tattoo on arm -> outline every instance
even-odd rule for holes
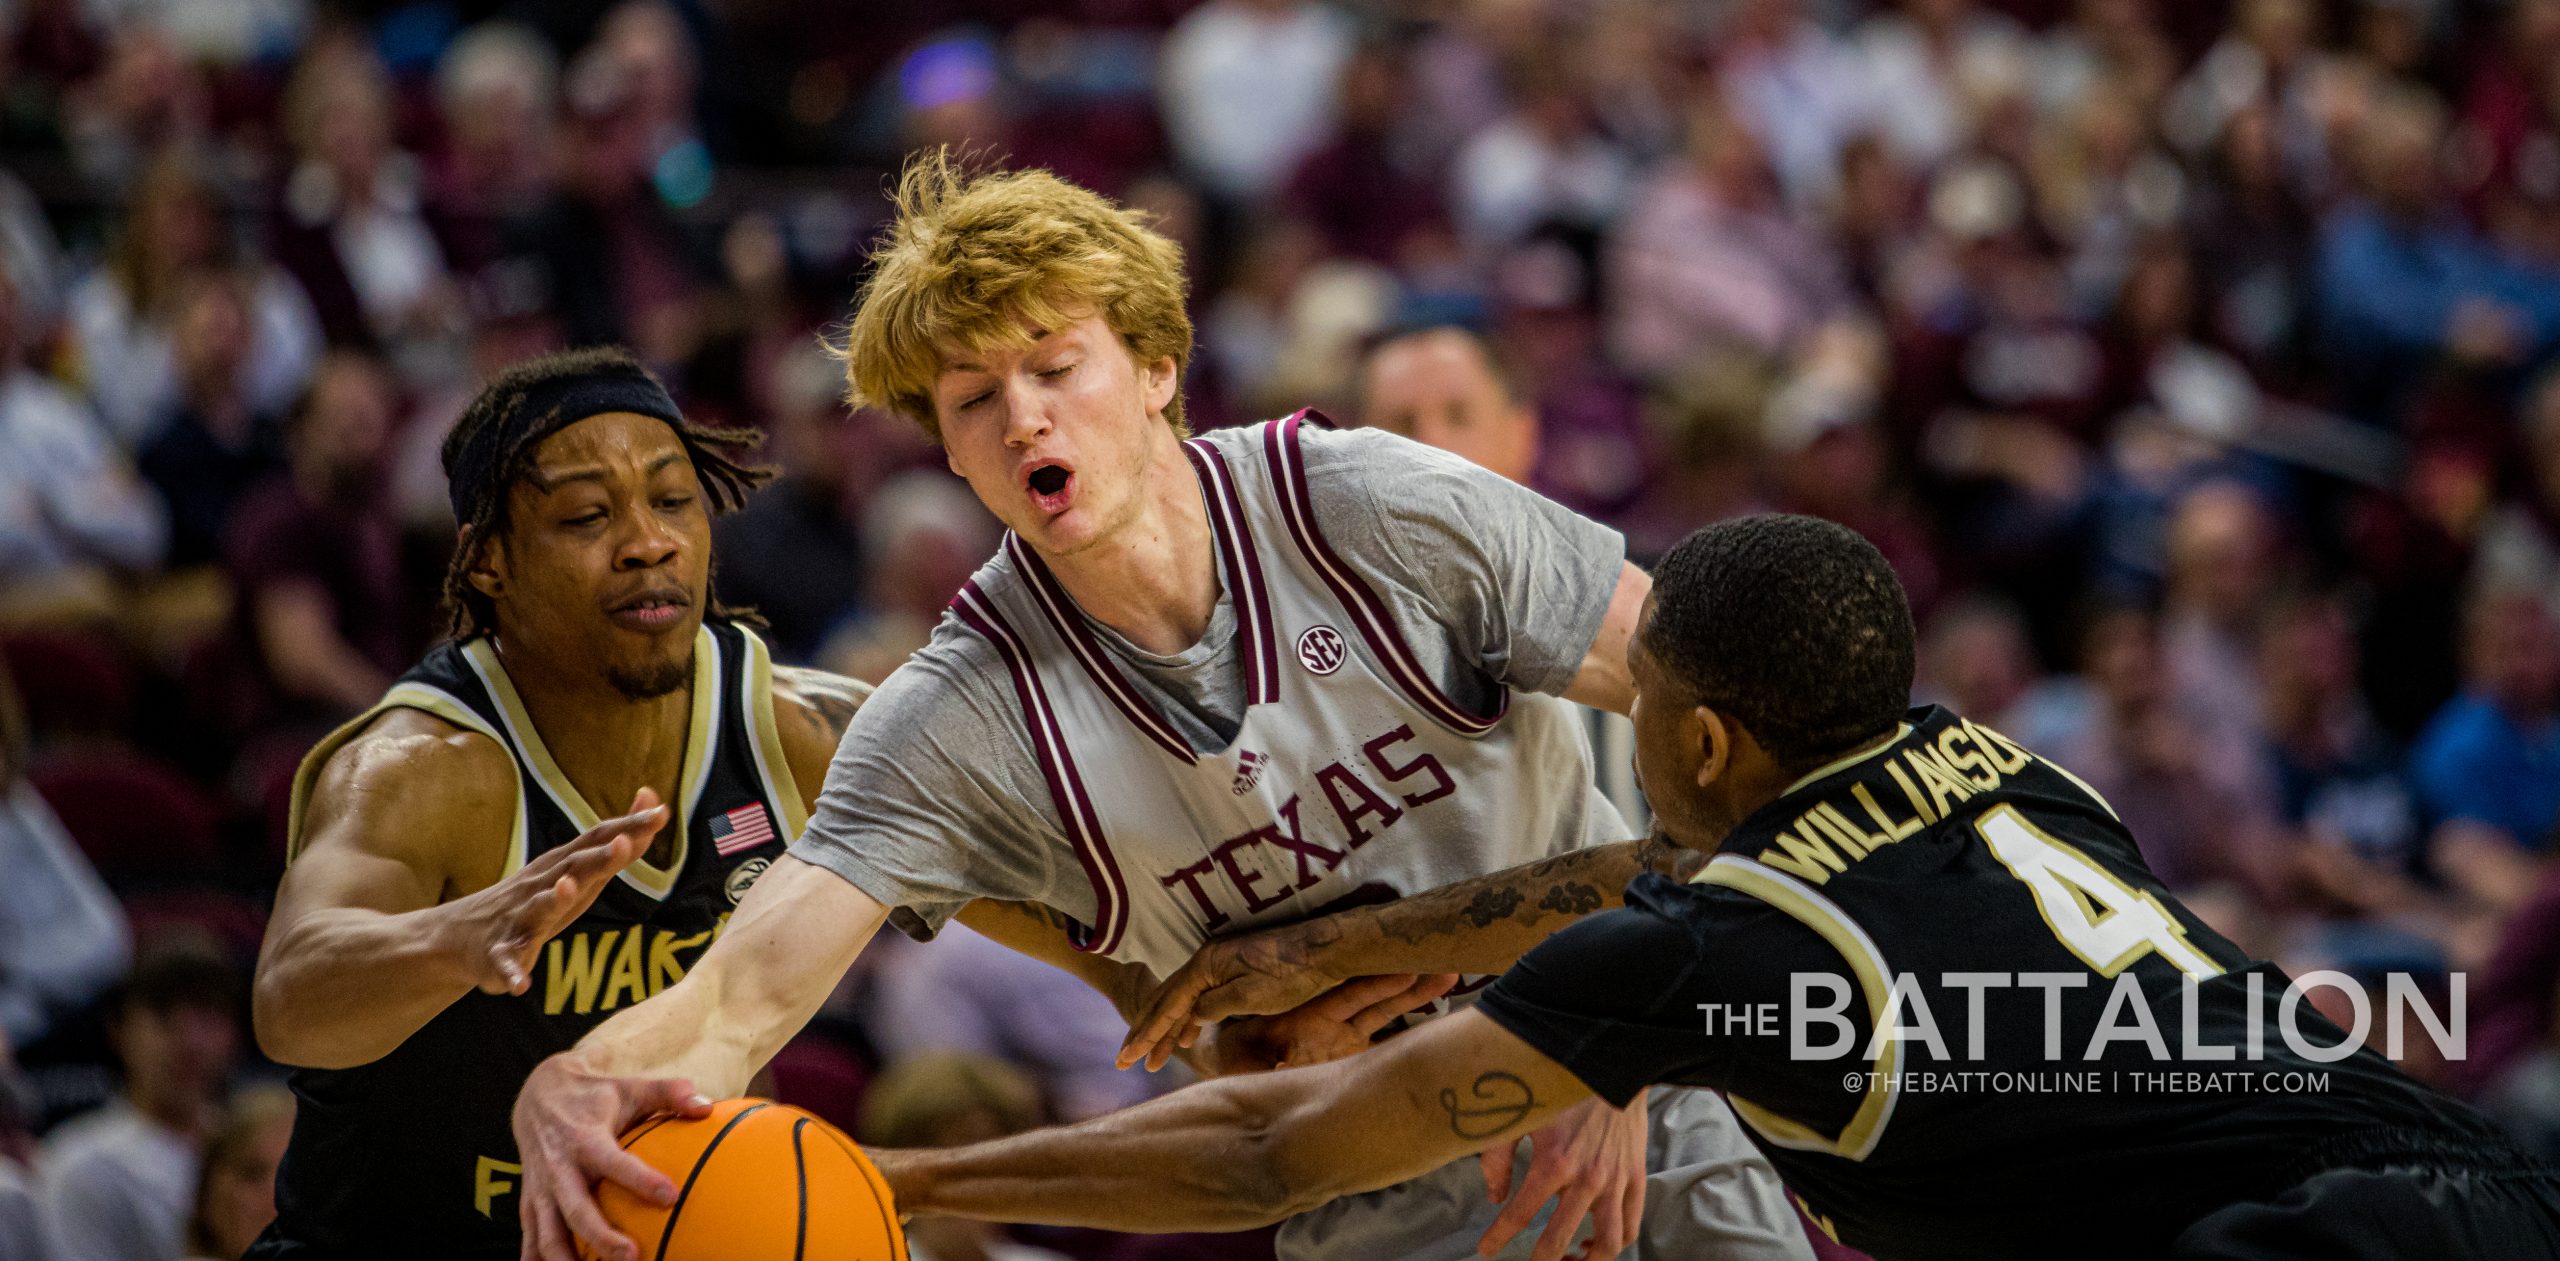
[[[1509,916],[1524,900],[1524,894],[1515,886],[1497,889],[1489,889],[1478,892],[1459,915],[1475,928],[1484,928]]]
[[[1451,1133],[1469,1140],[1495,1139],[1525,1118],[1536,1104],[1532,1090],[1523,1079],[1509,1072],[1495,1071],[1479,1075],[1468,1087],[1464,1097],[1457,1088],[1443,1088],[1439,1093],[1439,1104],[1447,1116]]]
[[[1554,916],[1574,918],[1603,909],[1640,869],[1630,857],[1642,857],[1629,844],[1575,850],[1512,870],[1409,898],[1377,911],[1380,928],[1388,937],[1410,945],[1507,922],[1531,928]]]

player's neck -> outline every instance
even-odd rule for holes
[[[503,640],[498,645],[502,662],[541,740],[564,775],[600,816],[622,813],[639,787],[652,786],[667,801],[680,772],[692,707],[691,686],[639,701],[625,696],[597,671],[560,669],[526,650],[509,653]]]
[[[1080,609],[1148,652],[1171,656],[1193,646],[1206,632],[1220,593],[1211,529],[1199,484],[1176,443],[1165,443],[1145,471],[1130,519],[1091,544],[1066,555],[1042,557]]]

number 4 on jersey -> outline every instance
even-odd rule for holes
[[[2003,805],[1980,818],[1975,825],[1996,858],[2029,887],[2041,914],[2062,944],[2102,977],[2111,977],[2152,952],[2199,980],[2220,974],[2222,969],[2184,937],[2184,929],[2151,894],[2134,890],[2074,847],[2035,828],[2012,806]]]

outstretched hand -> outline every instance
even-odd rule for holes
[[[603,821],[565,845],[542,854],[487,889],[451,904],[460,912],[454,920],[459,955],[474,968],[477,988],[490,994],[522,994],[529,988],[532,964],[545,944],[590,907],[609,881],[642,853],[665,820],[667,812],[652,789],[645,787],[636,793],[630,813]]]

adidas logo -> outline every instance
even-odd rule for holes
[[[1267,763],[1265,756],[1250,750],[1240,752],[1238,759],[1239,767],[1232,782],[1232,793],[1240,796],[1250,791],[1256,786]]]

